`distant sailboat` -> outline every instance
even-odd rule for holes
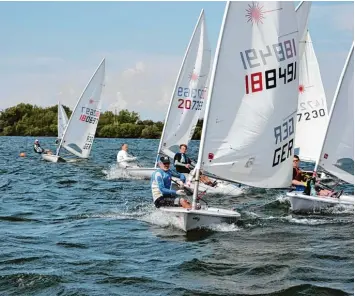
[[[73,155],[83,159],[89,158],[95,136],[96,131],[101,111],[101,94],[103,86],[105,74],[105,60],[104,58],[90,80],[79,99],[76,105],[65,129],[59,146],[56,155],[42,154],[42,158],[47,161],[54,162],[60,162],[67,161],[61,156],[63,148]]]
[[[354,45],[352,45],[340,78],[331,109],[325,135],[321,141],[321,151],[318,155],[316,164],[314,170],[315,172],[320,167],[333,176],[350,184],[354,184]],[[291,203],[291,209],[295,211],[306,211],[321,210],[331,206],[343,205],[350,206],[354,206],[354,196],[342,195],[338,198],[334,198],[323,196],[310,196],[298,191],[286,193]]]
[[[292,178],[292,164],[298,96],[298,28],[295,10],[292,2],[258,2],[228,2],[226,7],[216,52],[207,102],[197,165],[196,184],[194,192],[192,209],[161,207],[160,210],[170,214],[176,225],[185,231],[224,222],[235,222],[240,216],[238,212],[220,208],[197,207],[200,168],[222,178],[255,187],[270,188],[282,188],[290,185]]]
[[[63,107],[59,101],[58,104],[58,136],[56,140],[56,144],[59,144],[63,136],[64,132],[65,129],[68,123],[68,118],[66,113]]]

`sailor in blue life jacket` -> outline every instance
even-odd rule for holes
[[[176,191],[171,189],[171,184],[173,173],[170,169],[170,159],[166,156],[161,156],[159,163],[159,168],[152,174],[151,181],[151,185],[153,200],[156,207],[158,208],[162,206],[174,206],[187,208],[191,208],[191,204],[183,198],[178,196],[186,196],[184,190],[180,189]],[[179,184],[182,189],[186,180],[184,175],[180,173],[178,175],[180,179]]]
[[[51,151],[43,148],[41,147],[38,139],[36,139],[34,143],[34,147],[33,145],[34,151],[35,153],[44,154],[51,154]]]

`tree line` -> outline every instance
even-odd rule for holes
[[[56,137],[58,133],[57,130],[57,125],[58,105],[44,108],[34,105],[21,103],[17,105],[6,109],[0,112],[0,136],[51,136]],[[138,113],[129,111],[125,109],[116,114],[110,111],[101,113],[96,133],[96,137],[109,138],[136,138],[157,139],[161,137],[164,124],[160,121],[155,122],[151,120],[141,120]],[[202,127],[202,120],[199,120],[192,139],[200,139]],[[62,105],[69,119],[72,112],[69,107]]]

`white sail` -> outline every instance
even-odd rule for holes
[[[346,182],[354,184],[354,55],[354,45],[352,45],[339,81],[329,116],[329,121],[323,146],[318,165],[333,175]]]
[[[204,11],[202,10],[184,57],[176,83],[173,91],[162,134],[161,140],[159,146],[158,153],[163,152],[168,155],[173,157],[174,155],[170,148],[183,143],[188,144],[193,134],[202,109],[203,108],[207,97],[206,92],[207,79],[210,71],[211,53],[211,49],[209,43],[206,29]]]
[[[298,24],[299,42],[299,57],[302,58],[305,49],[306,41],[308,26],[308,22],[311,5],[312,1],[301,1],[299,5],[297,6],[296,11],[296,15]]]
[[[217,47],[207,104],[197,167],[221,177],[255,187],[274,188],[290,186],[292,178],[292,164],[298,96],[298,27],[294,5],[290,2],[228,2]]]
[[[60,102],[58,102],[58,139],[61,139],[63,135],[63,134],[68,122],[68,118],[66,113]]]
[[[320,154],[328,120],[328,112],[327,103],[317,59],[313,47],[311,38],[308,31],[307,33],[304,53],[300,59],[299,76],[299,101],[297,117],[295,153],[296,155],[297,153],[301,160],[317,162]]]
[[[101,111],[101,94],[103,86],[105,73],[105,59],[103,59],[98,68],[93,75],[78,101],[74,109],[67,126],[62,140],[60,146],[77,156],[83,158],[88,158],[92,147]],[[58,153],[59,155],[59,148]]]

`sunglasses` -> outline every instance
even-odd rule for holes
[[[297,162],[296,163],[300,161],[298,160],[293,160],[293,162]]]

